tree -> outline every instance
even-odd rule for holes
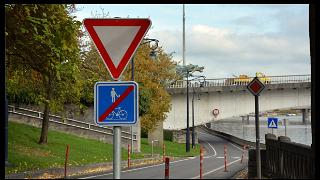
[[[169,84],[174,80],[178,78],[175,71],[176,63],[172,61],[172,57],[165,53],[162,47],[158,48],[157,53],[157,60],[152,60],[149,55],[150,51],[148,44],[140,46],[135,55],[134,67],[135,69],[135,81],[139,83],[139,93],[140,91],[139,100],[140,98],[139,107],[140,111],[139,111],[141,123],[141,128],[151,132],[157,125],[165,120],[167,116],[166,113],[170,111],[171,107],[171,97],[166,90]],[[126,80],[127,79],[131,78],[131,66],[125,73]]]
[[[6,51],[7,69],[9,86],[7,91],[13,94],[20,94],[15,90],[21,86],[20,82],[24,82],[22,88],[31,89],[28,93],[33,96],[32,100],[37,103],[44,103],[44,112],[41,135],[39,144],[46,144],[49,124],[49,114],[50,110],[57,111],[62,110],[65,102],[79,102],[81,82],[79,79],[79,66],[80,60],[79,56],[78,35],[81,23],[75,20],[70,16],[73,6],[69,5],[45,4],[29,4],[25,5],[19,4],[10,4],[5,6],[6,26],[5,24]],[[37,90],[34,90],[35,86]]]
[[[171,102],[170,95],[167,93],[166,88],[172,81],[178,78],[175,71],[176,64],[172,61],[172,57],[165,53],[162,48],[158,48],[157,56],[157,60],[152,60],[149,56],[150,50],[147,44],[143,45],[140,45],[134,56],[134,64],[135,80],[139,85],[139,114],[141,122],[141,127],[149,131],[154,129],[159,122],[163,122],[166,118],[166,112],[169,112],[171,106],[170,102]],[[93,104],[93,93],[95,81],[112,81],[111,77],[94,45],[90,42],[83,50],[81,69],[82,78],[87,79],[85,85],[82,90],[82,103],[87,106]],[[131,63],[129,63],[122,76],[122,81],[131,81],[131,69],[132,71]]]

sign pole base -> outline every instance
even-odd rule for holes
[[[113,179],[120,179],[121,169],[121,126],[114,126],[113,129],[113,135],[114,133],[113,140],[113,174]]]

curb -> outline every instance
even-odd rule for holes
[[[231,179],[248,179],[248,167],[246,167],[236,173]]]
[[[64,178],[64,168],[52,168],[48,169],[44,169],[35,171],[28,171],[20,173],[7,175],[6,174],[5,179],[26,179],[24,178],[31,179],[51,179]],[[67,170],[67,178],[73,178],[77,176],[81,176],[86,175],[102,172],[110,171],[112,170],[113,162],[109,162],[105,163],[101,163],[78,166],[68,167]],[[159,164],[163,163],[163,161],[162,157],[156,157],[154,158],[148,158],[131,160],[131,168],[136,167],[147,166],[145,165]],[[121,166],[122,170],[124,170],[128,169],[127,165],[127,161],[126,160],[121,162]],[[170,157],[170,160],[184,159],[185,157],[183,158],[177,157]]]

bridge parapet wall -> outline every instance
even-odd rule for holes
[[[196,86],[195,87],[195,91],[198,92],[208,93],[211,92],[224,92],[243,91],[248,91],[246,85],[234,85],[232,86],[209,86],[201,88]],[[291,89],[306,88],[310,88],[311,86],[311,82],[304,82],[300,83],[296,83],[276,84],[266,84],[265,86],[265,90],[276,90]],[[173,94],[186,94],[187,92],[186,88],[184,87],[175,88],[171,87],[173,88],[167,88],[168,93]],[[189,94],[193,92],[193,90],[191,87],[189,90]]]
[[[195,126],[200,125],[214,121],[243,116],[254,113],[254,96],[249,91],[245,85],[241,86],[231,86],[209,87],[189,89],[189,102],[192,108],[192,94],[194,90],[196,97],[200,94],[200,98],[198,98],[194,101],[194,122]],[[278,109],[287,109],[301,107],[310,107],[311,103],[311,82],[303,82],[301,83],[273,84],[267,84],[265,88],[261,93],[259,97],[259,108],[260,112],[270,111]],[[186,128],[187,110],[186,105],[187,101],[186,96],[186,88],[172,88],[167,90],[172,96],[171,102],[172,106],[171,111],[167,113],[167,118],[164,123],[164,129],[171,130],[178,130]],[[213,114],[213,109],[218,109],[220,114],[216,115]],[[192,119],[192,111],[190,107],[189,112],[189,118]],[[189,126],[191,126],[191,120]]]
[[[281,84],[294,83],[311,82],[311,76],[310,74],[307,74],[303,75],[292,75],[276,76],[272,76],[264,77],[262,81],[266,84]],[[223,86],[244,85],[248,85],[248,83],[255,77],[248,77],[244,79],[242,78],[227,78],[209,79],[205,79],[204,83],[202,84],[204,87]],[[179,80],[169,86],[168,88],[186,88],[186,80]],[[200,82],[197,80],[189,80],[189,87],[200,87]],[[241,81],[232,81],[235,79],[241,79]]]
[[[291,143],[290,138],[283,136],[279,136],[277,140],[276,135],[270,134],[265,134],[266,142],[266,160],[265,170],[268,177],[275,178],[304,179],[315,178],[315,163],[314,154],[312,151],[312,147],[303,144],[292,142]]]

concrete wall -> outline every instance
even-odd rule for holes
[[[153,140],[154,143],[154,146],[157,146],[162,147],[163,143],[163,123],[159,123],[155,129],[154,131],[150,132],[148,132],[148,143],[151,144]]]
[[[201,94],[200,100],[195,100],[194,108],[195,120],[195,126],[214,121],[234,117],[238,117],[242,115],[246,115],[250,113],[254,113],[254,96],[247,90],[246,86],[228,86],[224,87],[208,87],[201,90],[200,88],[196,88],[196,92]],[[310,83],[293,83],[291,84],[274,84],[266,85],[265,89],[261,93],[259,99],[259,108],[260,112],[278,109],[291,108],[311,105],[311,96]],[[182,129],[186,128],[186,114],[187,110],[186,99],[186,92],[185,88],[173,88],[171,89],[167,89],[172,96],[172,110],[167,114],[168,116],[164,123],[164,129]],[[191,107],[192,97],[192,90],[189,91],[189,110],[190,128],[192,124],[192,111]],[[220,114],[215,117],[213,116],[212,111],[214,109],[218,109]]]
[[[180,143],[186,143],[186,130],[182,130],[178,131],[173,131],[173,142]],[[195,144],[196,144],[200,143],[198,141],[198,134],[199,133],[195,132]],[[189,131],[190,135],[190,144],[192,144],[192,132],[191,130]]]

